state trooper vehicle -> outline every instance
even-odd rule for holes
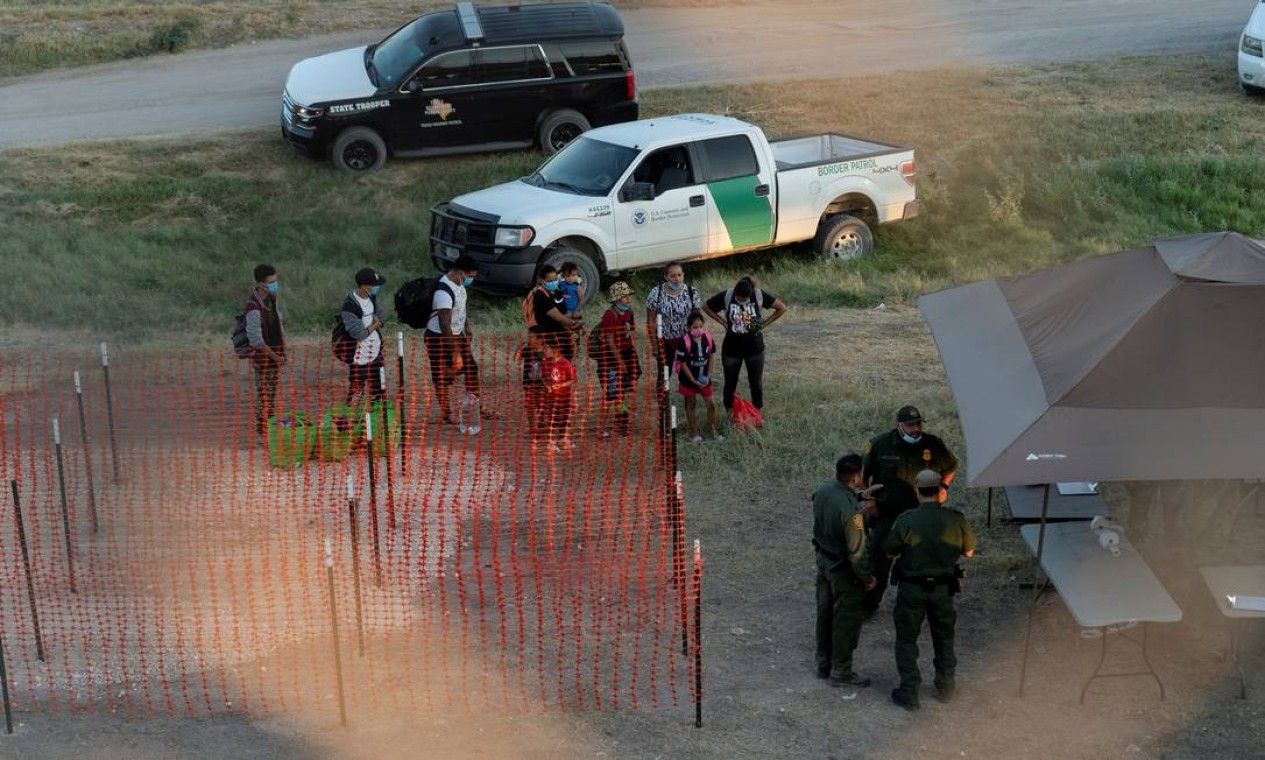
[[[529,176],[436,204],[431,210],[430,240],[433,263],[442,272],[462,252],[480,261],[476,285],[491,292],[521,292],[530,288],[540,266],[575,261],[585,282],[598,283],[601,276],[678,261],[700,260],[809,240],[819,257],[847,260],[868,255],[875,246],[871,226],[909,219],[918,214],[914,150],[836,133],[769,142],[759,127],[728,117],[690,113],[594,129],[569,144]]]
[[[340,170],[369,173],[380,168],[389,156],[418,156],[524,148],[536,145],[550,155],[591,127],[636,120],[639,107],[633,70],[625,45],[623,22],[611,5],[595,2],[486,7],[460,1],[455,9],[424,14],[379,42],[303,60],[292,68],[286,81],[281,112],[281,134],[297,148],[314,157],[329,155]]]

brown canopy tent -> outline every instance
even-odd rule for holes
[[[967,480],[973,486],[1046,484],[1036,555],[1041,564],[1051,482],[1090,480],[1172,480],[1253,479],[1265,474],[1265,245],[1235,233],[1211,233],[1164,239],[1146,248],[1115,253],[1017,277],[985,281],[924,296],[918,303],[933,333],[957,404],[966,444]],[[1019,684],[1022,693],[1032,624],[1031,607]],[[1141,651],[1149,673],[1164,687],[1146,659],[1145,632]]]
[[[968,484],[976,486],[1017,485],[1086,480],[1245,479],[1265,475],[1265,245],[1235,233],[1209,233],[1162,239],[1150,247],[1119,252],[1012,278],[984,281],[924,296],[918,302],[936,340],[957,405],[966,443]]]

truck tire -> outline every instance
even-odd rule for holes
[[[590,123],[584,115],[572,109],[560,109],[550,113],[541,121],[538,138],[541,149],[547,155],[552,155],[581,134],[590,129]]]
[[[872,253],[874,245],[872,233],[867,224],[856,217],[846,214],[838,214],[823,219],[813,242],[813,249],[817,256],[824,259],[843,261],[866,257]]]
[[[538,268],[542,268],[546,265],[551,265],[560,270],[563,263],[570,261],[575,262],[578,266],[584,292],[581,307],[593,301],[595,296],[601,289],[601,281],[599,268],[593,258],[583,251],[567,246],[558,246],[546,250],[542,256]]]
[[[332,151],[332,160],[339,170],[356,174],[367,174],[376,171],[386,162],[387,150],[384,142],[377,132],[367,127],[352,127],[341,132],[335,140]]]

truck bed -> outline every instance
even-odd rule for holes
[[[860,138],[837,134],[823,134],[799,138],[769,142],[778,171],[782,171],[887,153],[904,149],[899,147]]]

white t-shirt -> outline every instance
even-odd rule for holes
[[[445,275],[440,284],[436,286],[432,306],[432,312],[444,309],[451,309],[451,332],[455,335],[463,334],[466,318],[467,289],[459,283],[455,284]],[[427,324],[427,329],[434,333],[442,333],[438,314],[433,313]]]
[[[375,331],[370,333],[368,337],[358,343],[353,359],[354,363],[358,365],[364,365],[372,363],[378,356],[381,348],[381,338],[379,333]],[[367,330],[375,318],[375,306],[370,298],[361,298],[358,293],[352,293],[362,312],[362,323]]]

